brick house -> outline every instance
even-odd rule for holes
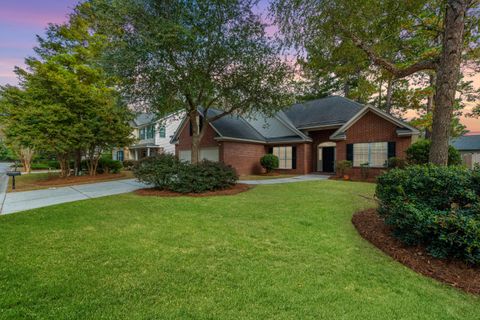
[[[278,171],[283,173],[304,174],[315,172],[334,173],[336,161],[349,160],[353,163],[353,175],[360,175],[360,165],[368,165],[373,176],[385,169],[387,159],[391,157],[405,158],[405,151],[418,136],[419,131],[400,120],[372,106],[365,106],[351,100],[337,96],[324,98],[294,105],[269,117],[257,114],[246,117],[233,115],[223,117],[210,124],[200,144],[200,158],[215,161],[221,161],[236,168],[239,175],[257,174],[263,172],[259,162],[261,157],[267,153],[278,155],[280,164]],[[175,144],[176,155],[182,160],[191,161],[191,129],[188,118],[184,118],[171,142]],[[214,116],[221,111],[209,109],[208,117]],[[200,121],[204,115],[199,112]]]

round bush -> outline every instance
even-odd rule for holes
[[[407,157],[407,162],[412,165],[428,164],[429,155],[431,144],[431,140],[421,139],[411,145],[406,151]],[[462,160],[459,151],[452,146],[449,146],[448,155],[448,165],[462,165]]]
[[[278,168],[279,166],[279,161],[278,157],[272,154],[266,154],[260,159],[260,163],[262,167],[266,169],[267,173],[269,173],[273,170]]]
[[[133,169],[133,173],[138,180],[151,185],[160,190],[167,190],[182,193],[199,193],[224,189],[231,187],[237,182],[238,178],[235,169],[222,163],[207,161],[203,161],[197,164],[191,164],[180,161],[173,155],[163,154],[141,160],[136,163]]]
[[[408,245],[424,245],[432,256],[444,258],[448,257],[460,259],[473,264],[480,264],[480,171],[467,169],[459,166],[442,167],[430,165],[412,166],[405,169],[394,169],[378,177],[376,196],[379,200],[379,213],[384,217],[386,224],[392,227],[394,235]]]

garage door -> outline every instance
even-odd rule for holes
[[[217,162],[219,161],[219,149],[216,147],[212,148],[202,148],[200,151],[200,160],[207,160]],[[191,162],[191,150],[183,150],[179,151],[179,159],[183,161]]]
[[[179,151],[179,159],[182,161],[191,162],[191,150],[183,150]]]
[[[216,146],[215,148],[202,148],[200,151],[200,159],[203,160],[203,159],[211,161],[218,162],[219,160],[219,150]]]

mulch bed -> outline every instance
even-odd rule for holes
[[[376,177],[368,177],[367,179],[363,179],[360,177],[355,177],[357,176],[352,177],[352,176],[348,179],[350,180],[344,180],[343,177],[337,176],[330,176],[329,179],[330,180],[350,181],[357,182],[364,182],[373,183],[377,183],[377,181]]]
[[[480,267],[473,267],[460,261],[446,260],[438,259],[429,255],[423,247],[408,247],[392,236],[389,227],[385,225],[382,219],[377,213],[375,209],[370,209],[353,214],[352,222],[362,237],[396,260],[415,271],[424,275],[438,280],[452,286],[473,294],[480,294]]]
[[[76,184],[81,184],[112,180],[120,179],[129,177],[123,173],[118,173],[116,174],[98,174],[95,176],[83,175],[85,176],[72,176],[61,178],[56,176],[52,176],[52,177],[44,180],[40,180],[34,183],[40,186],[58,186]]]
[[[222,196],[233,195],[247,191],[253,188],[253,186],[245,184],[237,184],[232,187],[228,189],[219,190],[215,191],[210,191],[202,193],[188,193],[184,194],[165,190],[159,190],[152,188],[148,188],[136,190],[134,193],[141,196],[147,196],[170,197],[178,197],[182,196],[195,197],[199,197]]]

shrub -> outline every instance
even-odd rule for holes
[[[121,161],[113,160],[105,157],[103,157],[99,159],[97,170],[97,173],[101,174],[104,173],[108,174],[109,173],[119,173],[123,167],[122,163]]]
[[[223,189],[233,186],[239,178],[233,168],[217,162],[203,161],[197,164],[191,164],[179,161],[175,156],[168,154],[161,154],[138,161],[134,166],[133,171],[138,180],[151,185],[160,190],[167,190],[182,193],[198,193]]]
[[[279,166],[279,161],[278,157],[272,154],[266,154],[260,159],[260,163],[262,167],[266,169],[267,173],[269,173],[274,169],[278,168]]]
[[[392,227],[394,235],[408,245],[423,245],[432,256],[444,258],[449,257],[463,260],[473,264],[480,264],[480,171],[467,169],[459,166],[441,167],[430,165],[412,166],[405,169],[394,169],[378,177],[376,195],[379,200],[379,213],[384,217],[386,224]]]
[[[402,169],[406,167],[406,161],[403,159],[395,157],[390,157],[387,162],[387,166],[389,169],[398,168]]]
[[[351,168],[352,168],[352,162],[348,160],[343,160],[336,163],[336,171],[340,176],[344,176],[347,170]]]
[[[406,151],[407,156],[407,160],[409,164],[414,165],[428,164],[429,155],[431,144],[431,140],[421,139],[416,142],[409,147]],[[448,165],[461,165],[462,161],[461,156],[458,150],[456,150],[453,146],[449,146],[448,155]]]
[[[133,168],[137,162],[138,161],[132,160],[124,160],[123,162],[123,166],[125,170],[133,170]]]
[[[369,163],[362,163],[364,164],[360,164],[361,176],[364,180],[368,179],[370,171],[370,168]]]

